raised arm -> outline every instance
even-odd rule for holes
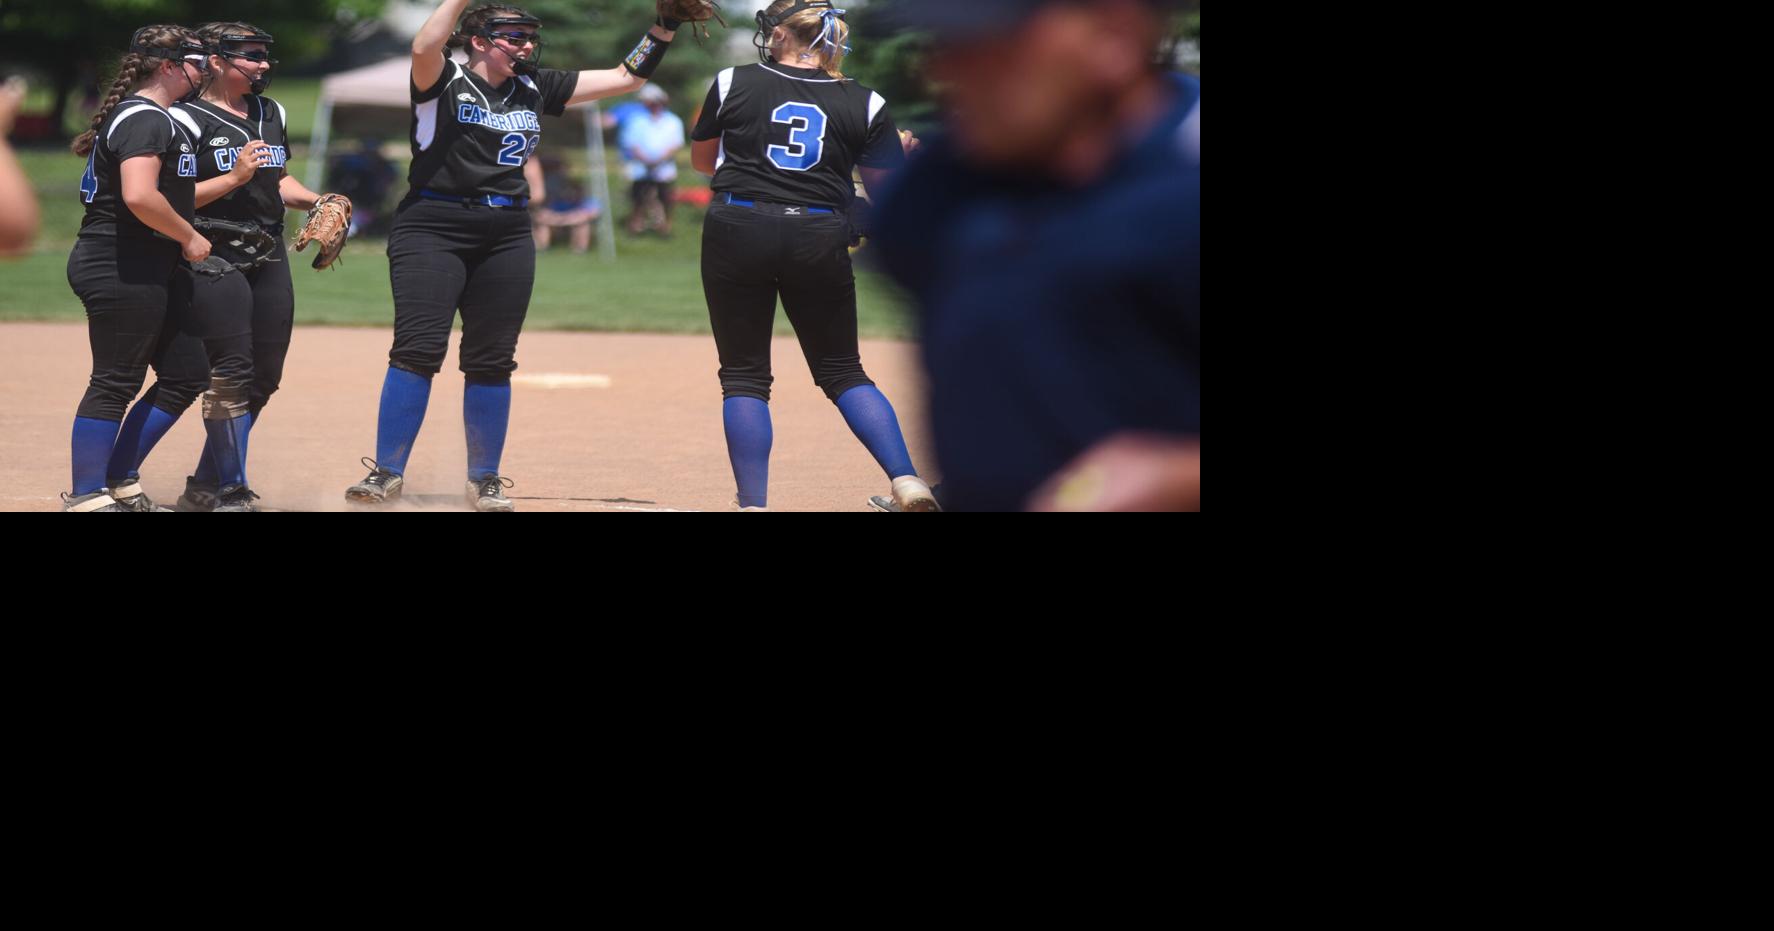
[[[580,71],[573,96],[568,100],[570,105],[637,91],[649,79],[675,36],[675,30],[655,23],[623,64],[611,69]]]
[[[445,48],[469,0],[441,0],[437,8],[415,36],[412,46],[412,83],[422,91],[431,88],[441,76],[446,63]]]

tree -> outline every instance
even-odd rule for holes
[[[845,73],[882,94],[889,101],[893,118],[899,127],[920,133],[927,132],[936,121],[936,103],[925,76],[924,58],[930,43],[929,37],[923,33],[895,31],[883,19],[889,4],[875,4],[852,10],[846,18],[852,33],[852,51],[846,58]]]
[[[133,32],[142,26],[164,23],[194,25],[209,21],[246,19],[277,37],[276,55],[286,63],[322,53],[338,29],[380,15],[386,0],[254,0],[250,5],[236,0],[8,0],[0,9],[0,60],[18,63],[45,76],[54,92],[55,105],[51,125],[63,126],[69,97],[82,86],[99,88],[108,84]]]

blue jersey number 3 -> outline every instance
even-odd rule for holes
[[[776,108],[772,114],[772,122],[790,125],[789,145],[772,145],[768,147],[767,156],[778,168],[789,171],[808,171],[819,164],[823,154],[823,146],[827,125],[827,116],[818,106],[806,103],[787,103]]]

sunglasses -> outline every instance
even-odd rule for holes
[[[491,38],[503,38],[519,46],[530,44],[540,47],[541,41],[537,34],[513,31],[511,32],[491,32],[486,35]]]

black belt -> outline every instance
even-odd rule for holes
[[[808,214],[836,214],[836,209],[815,205],[793,205],[764,202],[735,198],[731,193],[720,193],[711,203],[743,207],[778,215],[793,216]]]
[[[420,197],[426,199],[472,205],[511,208],[526,208],[529,203],[529,197],[512,197],[501,195],[485,195],[470,197],[449,194],[428,189],[419,189],[417,192]]]

